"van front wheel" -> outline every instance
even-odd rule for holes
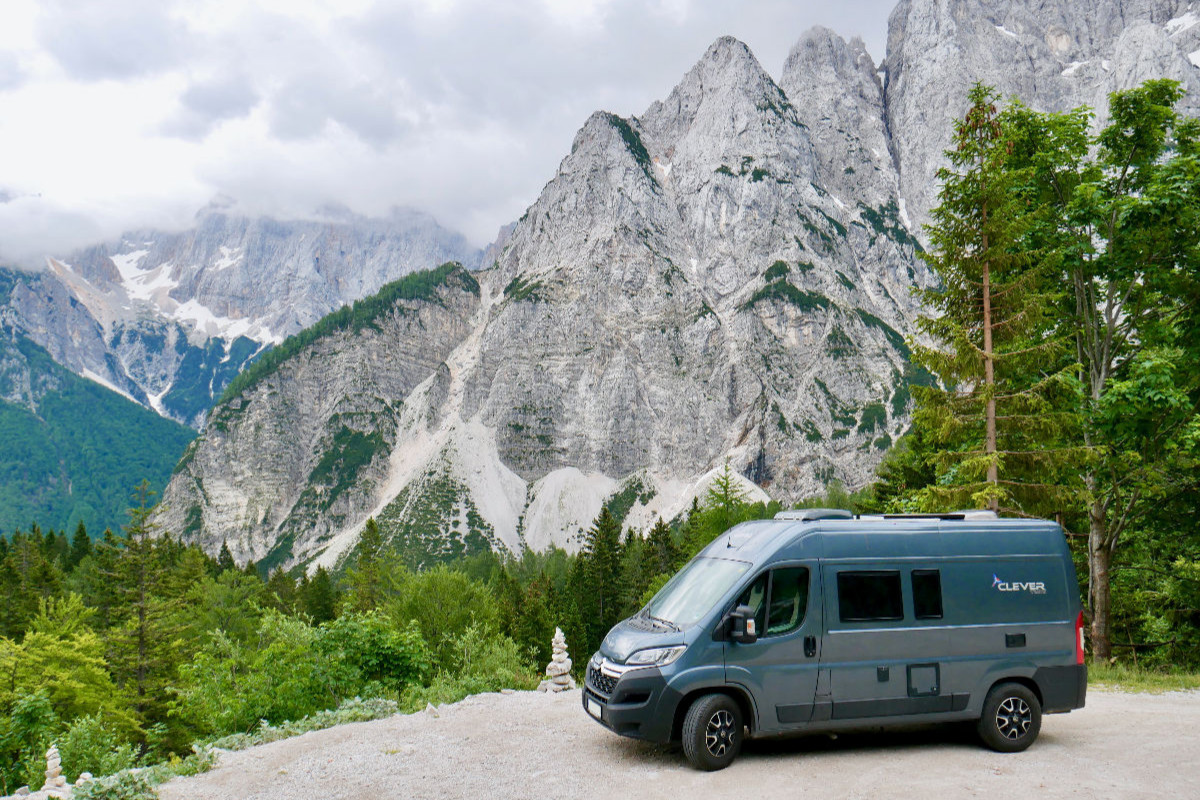
[[[990,748],[999,752],[1020,752],[1029,747],[1038,736],[1042,716],[1040,703],[1034,693],[1026,686],[1016,683],[1002,683],[992,688],[985,699],[977,730],[984,743]]]
[[[682,743],[685,755],[694,767],[707,771],[723,769],[731,763],[740,750],[744,724],[740,707],[729,695],[715,693],[698,697],[687,711],[682,728]]]

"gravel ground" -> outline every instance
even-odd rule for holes
[[[1200,798],[1200,692],[1145,695],[1091,690],[1085,710],[1044,717],[1040,739],[1025,753],[1005,756],[983,749],[961,725],[918,731],[750,740],[732,766],[716,774],[691,770],[678,747],[655,746],[618,737],[591,720],[581,708],[578,690],[553,696],[534,692],[479,695],[441,709],[438,717],[425,712],[341,726],[221,756],[218,768],[200,776],[176,779],[160,787],[163,800],[267,800],[355,798],[605,798],[698,798],[701,790],[716,798],[819,796],[823,798],[942,797],[1037,798]]]

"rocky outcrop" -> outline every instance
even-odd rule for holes
[[[886,68],[886,119],[899,172],[901,191],[915,224],[925,223],[938,195],[937,169],[945,163],[941,152],[950,144],[952,121],[965,113],[967,89],[977,80],[996,87],[1004,97],[1016,96],[1035,110],[1060,111],[1086,104],[1096,109],[1102,121],[1109,92],[1130,88],[1150,78],[1179,79],[1195,93],[1184,102],[1193,113],[1200,108],[1200,51],[1200,8],[1184,0],[1106,0],[1100,3],[1034,0],[901,0],[890,16]]]
[[[358,527],[371,514],[414,565],[483,548],[572,547],[603,505],[620,497],[627,525],[678,515],[728,459],[756,497],[796,498],[818,490],[833,476],[859,486],[886,447],[908,425],[907,352],[903,339],[917,310],[911,288],[931,281],[914,257],[914,242],[898,218],[895,198],[840,196],[824,188],[813,141],[795,106],[738,40],[718,40],[669,96],[635,119],[599,112],[586,121],[556,173],[479,279],[478,304],[464,306],[447,330],[434,319],[394,340],[365,330],[312,344],[284,362],[276,377],[222,404],[165,494],[167,527],[217,547],[224,538],[238,559],[335,564],[353,545]],[[380,412],[356,432],[380,431],[377,454],[332,504],[313,472],[331,450],[339,403],[377,397]],[[429,352],[424,374],[398,380],[394,365],[383,359],[369,372],[350,365],[375,353]],[[460,306],[444,299],[436,315]]]
[[[443,229],[428,215],[401,209],[384,218],[363,218],[338,208],[326,208],[315,220],[289,221],[237,216],[213,206],[199,214],[196,227],[183,232],[143,231],[126,233],[118,240],[48,260],[44,273],[0,273],[0,289],[12,285],[0,308],[0,319],[24,332],[70,370],[101,383],[166,416],[196,428],[202,427],[207,413],[230,380],[262,350],[307,327],[331,311],[377,291],[384,284],[411,272],[454,259],[474,268],[480,255],[462,236]]]

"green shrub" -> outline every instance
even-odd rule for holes
[[[344,724],[382,719],[397,714],[400,709],[396,701],[380,698],[363,699],[355,697],[341,703],[336,709],[320,711],[297,721],[288,721],[276,726],[263,723],[252,732],[233,734],[210,742],[209,747],[225,750],[238,750]]]
[[[106,778],[99,778],[88,782],[74,791],[73,796],[76,800],[157,800],[158,795],[147,777],[143,773],[126,771]]]
[[[503,689],[535,689],[540,677],[522,655],[520,647],[508,637],[473,624],[446,644],[448,668],[439,672],[428,686],[410,688],[402,695],[401,708],[410,711],[419,710],[429,704],[451,703],[473,694],[499,691]]]
[[[130,743],[122,741],[107,730],[103,720],[98,714],[77,718],[58,742],[64,775],[72,782],[83,772],[88,772],[97,777],[107,776],[134,767],[136,763],[136,752]]]
[[[432,653],[434,669],[442,671],[452,668],[456,643],[473,625],[486,632],[498,631],[500,627],[496,598],[487,585],[473,581],[466,575],[443,565],[418,573],[405,573],[400,576],[400,585],[396,587],[397,598],[388,604],[388,613],[394,624],[403,625],[412,620],[416,622]]]

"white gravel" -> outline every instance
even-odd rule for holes
[[[163,800],[390,798],[605,798],[672,798],[849,798],[915,797],[924,800],[967,797],[1010,798],[1200,798],[1200,692],[1147,695],[1090,690],[1085,710],[1044,717],[1040,739],[1025,754],[1001,755],[979,747],[969,730],[956,725],[919,731],[751,740],[731,768],[713,774],[690,769],[679,748],[645,744],[616,736],[592,721],[582,710],[578,691],[554,695],[531,692],[479,695],[442,708],[438,717],[423,713],[341,726],[238,752],[222,754],[217,768],[206,774],[173,780],[159,788]]]

